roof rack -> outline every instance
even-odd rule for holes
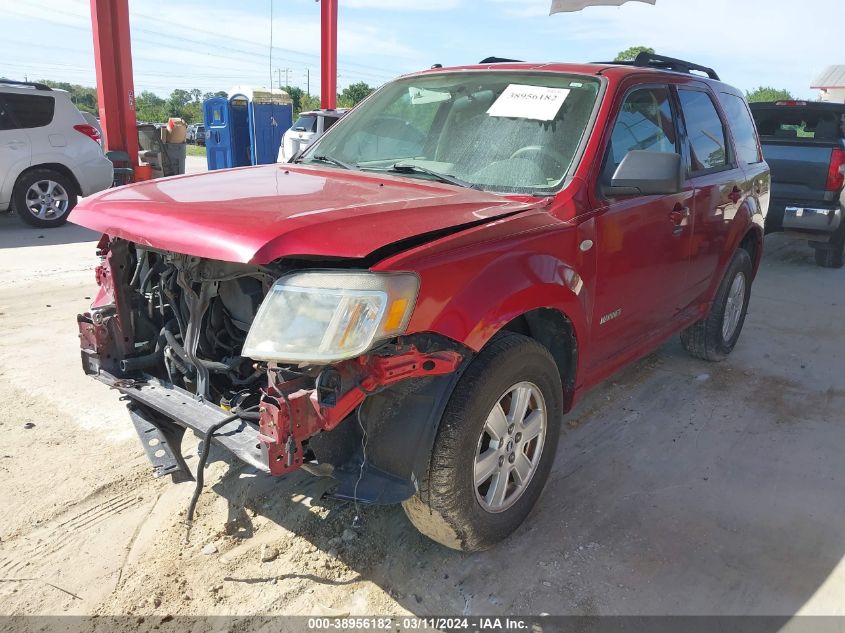
[[[719,81],[721,79],[714,69],[671,57],[646,52],[642,52],[633,61],[623,62],[599,62],[614,65],[625,65],[641,67],[646,67],[690,74],[694,71],[703,73],[711,79]]]
[[[0,79],[0,84],[8,85],[23,86],[30,86],[35,88],[36,90],[51,91],[52,89],[48,86],[46,84],[35,82],[17,81],[5,79]]]
[[[505,58],[501,58],[493,56],[484,59],[479,62],[479,64],[486,64],[509,63],[522,63],[523,60],[518,60]]]

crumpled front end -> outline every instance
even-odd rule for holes
[[[302,467],[316,473],[335,476],[341,483],[337,496],[376,502],[395,502],[413,494],[421,444],[430,442],[446,400],[469,355],[460,345],[433,334],[399,335],[383,341],[354,358],[322,363],[255,360],[242,354],[259,309],[280,278],[304,267],[304,263],[286,262],[265,266],[228,263],[142,247],[124,240],[103,238],[99,246],[100,264],[95,274],[100,288],[90,311],[78,316],[84,371],[122,393],[157,477],[170,473],[176,481],[192,478],[179,450],[184,429],[191,429],[223,447],[257,471],[280,476]],[[389,438],[386,445],[376,447],[366,461],[360,446],[364,435]],[[404,435],[384,428],[405,425]]]

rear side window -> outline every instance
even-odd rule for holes
[[[9,109],[22,128],[34,128],[46,126],[52,122],[55,108],[55,99],[51,96],[7,93],[2,96]]]
[[[636,89],[627,96],[614,126],[603,172],[603,182],[608,183],[621,162],[630,151],[637,150],[660,152],[677,152],[677,139],[670,94],[668,87]]]
[[[725,167],[728,163],[726,136],[722,121],[710,96],[704,92],[681,89],[679,95],[687,129],[690,145],[692,168],[692,173],[720,169]]]
[[[0,130],[5,130],[14,129],[17,128],[9,114],[8,107],[4,103],[1,96],[0,99]]]
[[[728,93],[721,93],[720,97],[734,136],[736,150],[739,160],[747,164],[760,163],[762,159],[754,124],[745,101],[738,96]]]
[[[335,117],[325,117],[324,120],[324,132],[326,131],[334,125],[339,119]]]

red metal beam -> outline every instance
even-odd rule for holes
[[[337,98],[337,39],[338,17],[338,0],[321,0],[321,107],[325,109],[335,109]]]
[[[100,122],[104,133],[105,147],[109,150],[127,151],[132,166],[137,166],[138,148],[130,34],[128,0],[90,0]]]

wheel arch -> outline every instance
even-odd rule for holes
[[[758,226],[754,225],[746,231],[740,242],[738,247],[747,251],[751,257],[753,274],[756,277],[762,258],[764,247],[763,231]]]
[[[40,169],[47,170],[51,170],[59,173],[67,178],[73,186],[74,192],[77,196],[81,196],[82,192],[80,184],[70,168],[60,163],[42,163],[40,164],[32,165],[20,173],[16,179],[14,187],[16,188],[18,184],[27,174]]]
[[[578,348],[576,331],[572,321],[562,312],[553,308],[535,308],[513,319],[504,326],[501,330],[521,334],[535,340],[549,350],[557,366],[563,388],[563,402],[565,412],[571,408],[575,390],[578,364]]]

